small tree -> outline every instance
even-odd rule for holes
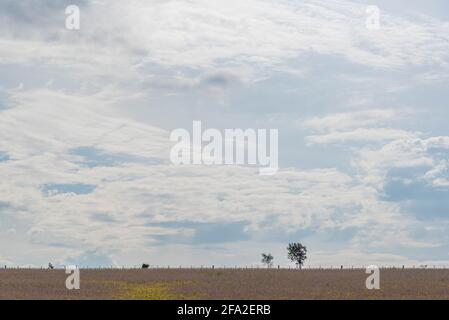
[[[301,268],[303,264],[307,257],[306,255],[307,251],[307,248],[300,243],[290,243],[287,248],[288,254],[288,258],[292,261],[296,263],[297,267]]]
[[[273,259],[274,259],[272,255],[270,253],[268,254],[262,253],[262,263],[266,265],[269,268],[271,268],[273,264]]]
[[[142,269],[148,269],[149,268],[149,264],[144,263],[143,265],[142,263]]]

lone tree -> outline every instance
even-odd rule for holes
[[[142,265],[142,269],[148,269],[149,268],[149,264],[143,263]]]
[[[269,252],[268,254],[262,253],[262,260],[261,260],[263,264],[264,264],[269,268],[271,268],[273,264],[273,259],[274,259],[272,255]]]
[[[292,261],[296,263],[297,267],[301,268],[303,264],[307,257],[306,255],[307,251],[306,247],[300,243],[290,243],[287,248],[288,254],[288,258]]]

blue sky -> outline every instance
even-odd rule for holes
[[[445,1],[319,1],[267,0],[187,1],[89,1],[39,0],[23,2],[4,0],[0,3],[0,230],[0,263],[12,265],[80,264],[87,265],[137,265],[143,263],[181,265],[249,265],[259,263],[261,252],[272,252],[276,264],[288,265],[285,249],[288,242],[301,241],[309,248],[309,265],[426,264],[449,264],[449,131],[447,126],[449,89],[449,4]],[[169,160],[171,129],[184,128],[191,130],[193,120],[201,120],[205,128],[279,129],[279,172],[273,176],[259,176],[256,168],[241,166],[174,166]],[[81,30],[65,29],[65,7],[76,3],[81,11]],[[367,5],[380,7],[380,29],[372,30],[365,27]]]

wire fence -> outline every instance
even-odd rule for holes
[[[300,268],[293,266],[283,266],[279,265],[270,267],[259,265],[237,266],[216,265],[188,266],[158,265],[148,265],[146,268],[141,265],[127,266],[100,266],[76,265],[77,268],[87,270],[281,270],[304,271],[312,270],[315,271],[319,270],[326,271],[334,270],[337,271],[365,270],[370,266],[354,266],[350,265],[330,266],[304,266]],[[424,270],[444,270],[449,269],[448,265],[384,265],[379,265],[378,268],[382,270],[411,270],[415,269]],[[52,268],[45,266],[10,266],[6,265],[1,269],[8,270],[47,270],[52,269],[59,270],[63,270],[69,266],[61,265],[57,265]]]

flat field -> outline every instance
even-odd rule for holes
[[[128,269],[80,270],[80,290],[67,290],[65,286],[66,275],[64,270],[0,269],[0,299],[161,299],[307,299],[449,299],[449,270],[415,269],[380,269],[380,290],[367,290],[364,285],[367,276],[363,270],[329,270],[227,269],[150,269],[146,270]]]

